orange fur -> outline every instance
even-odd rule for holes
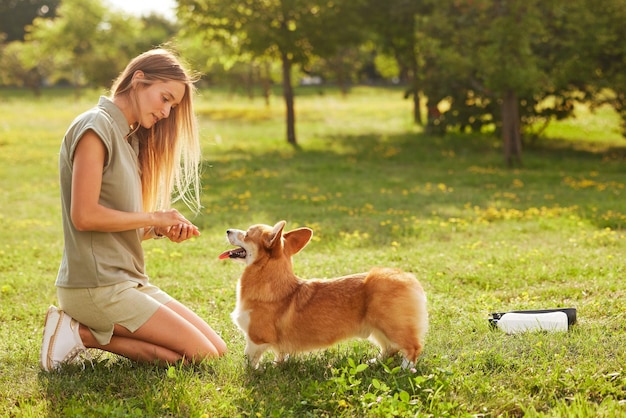
[[[384,357],[400,351],[408,362],[415,363],[422,349],[428,326],[428,314],[426,308],[426,297],[422,287],[414,275],[393,268],[375,268],[366,273],[360,273],[333,279],[316,279],[304,280],[293,274],[291,257],[307,245],[313,233],[310,228],[300,228],[283,233],[285,222],[281,221],[273,227],[266,225],[255,225],[244,231],[230,229],[227,234],[230,243],[244,249],[245,253],[239,249],[224,253],[221,257],[242,258],[247,265],[238,283],[236,307],[232,314],[233,320],[247,337],[245,353],[252,367],[256,367],[263,353],[270,348],[279,362],[287,355],[324,348],[347,338],[368,338],[379,346]]]

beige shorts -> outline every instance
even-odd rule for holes
[[[173,298],[157,287],[150,284],[144,286],[136,282],[128,281],[114,285],[95,288],[57,288],[57,292],[60,308],[80,323],[90,328],[95,338],[100,344],[105,345],[109,343],[113,334],[114,325],[118,324],[127,328],[130,332],[134,332],[146,322],[157,310],[160,306],[173,300]]]

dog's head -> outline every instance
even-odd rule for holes
[[[227,229],[227,238],[230,243],[238,248],[226,251],[219,256],[220,259],[230,258],[235,260],[244,262],[247,266],[259,260],[265,258],[278,258],[285,257],[289,258],[304,248],[311,239],[313,232],[310,228],[303,227],[287,232],[283,232],[286,222],[281,221],[273,226],[259,224],[249,227],[247,231],[232,229]]]

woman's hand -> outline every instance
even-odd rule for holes
[[[189,221],[175,209],[170,210],[155,212],[153,214],[155,218],[154,227],[154,231],[157,236],[164,236],[170,239],[171,241],[179,243],[195,236],[199,236],[200,234],[198,228]]]
[[[195,236],[199,236],[200,232],[196,226],[191,224],[181,224],[166,228],[159,227],[155,227],[154,231],[157,236],[161,236],[169,238],[173,242],[179,243],[191,238]]]

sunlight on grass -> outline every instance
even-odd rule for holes
[[[618,135],[616,115],[603,108],[593,113],[577,108],[578,119],[551,124],[546,136],[524,150],[524,165],[512,170],[505,168],[498,137],[452,133],[439,137],[425,135],[411,120],[410,104],[397,89],[356,88],[345,98],[333,91],[302,90],[296,101],[299,150],[285,143],[282,98],[273,96],[268,108],[260,97],[249,99],[211,90],[203,91],[197,103],[203,148],[203,211],[195,216],[180,208],[201,229],[202,235],[179,246],[162,240],[145,242],[145,255],[151,279],[210,323],[231,348],[228,356],[193,368],[176,365],[166,368],[138,365],[112,355],[98,356],[92,364],[71,366],[56,374],[39,373],[37,361],[45,308],[56,301],[54,283],[62,249],[57,164],[60,141],[73,116],[94,105],[99,92],[87,92],[78,102],[60,92],[45,92],[42,100],[9,96],[0,103],[0,180],[0,290],[0,329],[0,415],[5,416],[358,416],[620,416],[625,415],[624,354],[626,217],[624,168],[626,145]],[[216,257],[231,246],[224,235],[228,228],[244,229],[254,223],[273,223],[285,219],[288,230],[306,225],[314,230],[313,240],[294,259],[294,270],[302,278],[333,277],[384,265],[410,270],[420,279],[428,294],[431,327],[422,357],[413,369],[400,369],[398,358],[371,362],[377,351],[367,342],[345,342],[322,352],[297,356],[278,366],[267,362],[264,369],[255,372],[244,368],[244,340],[230,319],[242,265]],[[489,312],[576,306],[579,321],[568,333],[507,336],[488,327]]]

